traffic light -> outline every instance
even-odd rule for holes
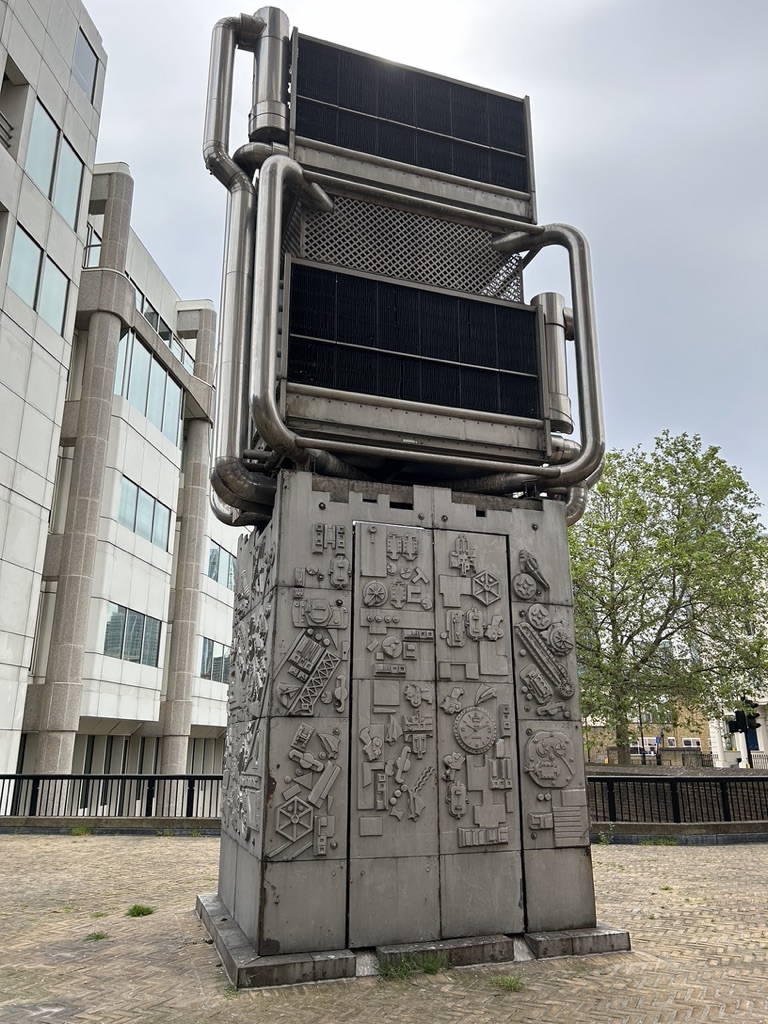
[[[748,727],[747,722],[747,717],[744,711],[739,709],[735,711],[735,719],[728,722],[728,729],[730,733],[745,733]]]
[[[761,717],[756,710],[758,706],[755,702],[749,701],[744,701],[745,705],[751,710],[746,711],[739,709],[735,711],[735,719],[728,721],[728,729],[730,733],[746,733],[761,727],[761,723],[757,720]]]

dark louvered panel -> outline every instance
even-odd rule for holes
[[[530,191],[527,114],[525,102],[517,98],[501,96],[412,69],[399,67],[367,55],[353,53],[328,43],[299,36],[292,101],[296,109],[296,133],[300,137],[484,183],[525,192]]]
[[[530,309],[475,299],[295,263],[291,264],[289,335],[287,375],[289,382],[433,405],[539,419],[539,367],[536,313]]]

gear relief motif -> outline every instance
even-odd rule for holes
[[[589,841],[589,823],[585,782],[579,770],[581,736],[577,722],[574,645],[572,630],[564,618],[571,610],[550,603],[550,582],[543,569],[544,556],[522,547],[517,553],[518,572],[511,581],[515,601],[515,668],[522,720],[528,719],[521,752],[524,825],[524,845],[529,848],[545,848],[587,845]]]

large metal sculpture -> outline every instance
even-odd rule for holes
[[[219,22],[213,35],[204,149],[206,165],[229,191],[211,485],[213,510],[227,524],[256,527],[241,547],[238,564],[219,892],[198,905],[236,982],[259,984],[355,974],[358,950],[425,943],[457,962],[513,958],[516,935],[539,952],[594,951],[626,945],[626,934],[596,929],[565,527],[581,515],[589,486],[600,474],[604,449],[588,246],[574,227],[536,224],[528,103],[370,57],[291,31],[282,11],[269,8]],[[523,300],[522,268],[549,244],[565,247],[571,266],[571,309],[556,293]],[[247,143],[229,155],[233,58],[238,48],[255,54],[254,93]],[[566,376],[566,342],[574,341],[580,441],[564,437],[574,429]]]

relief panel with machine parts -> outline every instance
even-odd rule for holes
[[[512,603],[511,607],[516,681],[520,717],[545,722],[579,720],[579,711],[572,606],[552,601],[553,584],[549,582],[552,574],[546,565],[546,548],[541,537],[536,548],[520,546],[510,551]],[[539,554],[539,548],[545,551],[545,555]]]
[[[523,845],[524,849],[546,849],[589,845],[589,813],[583,761],[581,728],[579,723],[565,722],[543,724],[520,720],[521,798]]]
[[[269,803],[263,846],[265,860],[276,862],[319,859],[338,860],[346,858],[347,786],[348,740],[346,724],[335,717],[314,717],[310,719],[274,717],[269,722],[269,775],[274,788]]]
[[[571,853],[589,844],[569,574],[558,561],[564,541],[562,520],[533,506],[479,516],[471,505],[450,502],[444,493],[414,486],[412,504],[380,494],[312,490],[308,474],[287,475],[272,525],[242,543],[238,564],[223,799],[222,874],[219,890],[261,955],[307,948],[326,949],[518,932],[543,916],[529,913],[524,877],[528,858]],[[311,899],[301,899],[306,885],[312,886]]]
[[[222,832],[259,857],[263,842],[262,829],[264,794],[265,711],[267,704],[271,649],[274,629],[274,569],[276,557],[274,530],[272,526],[259,536],[254,534],[240,543],[237,565],[233,633],[228,694],[228,727],[225,745],[222,784]]]
[[[347,714],[350,646],[350,593],[304,587],[297,593],[298,588],[280,587],[276,600],[277,641],[275,647],[272,675],[271,714],[306,717],[316,715],[336,714],[343,717]]]
[[[431,530],[407,529],[376,523],[355,523],[356,550],[355,555],[356,577],[354,677],[398,681],[434,679],[435,614]]]
[[[437,809],[436,716],[432,532],[424,529],[405,529],[378,523],[355,523],[355,572],[353,708],[351,747],[353,823],[350,836],[350,858],[371,858],[428,856],[438,854]]]
[[[520,720],[521,802],[523,848],[528,849],[546,849],[589,845],[589,818],[583,764],[572,607],[551,601],[551,592],[562,592],[562,567],[553,563],[552,550],[544,537],[539,536],[510,550],[515,679]]]
[[[517,766],[515,697],[511,680],[512,662],[510,651],[506,537],[472,532],[435,531],[436,617],[443,627],[437,639],[438,747],[441,798],[439,811],[442,855],[520,849]]]

